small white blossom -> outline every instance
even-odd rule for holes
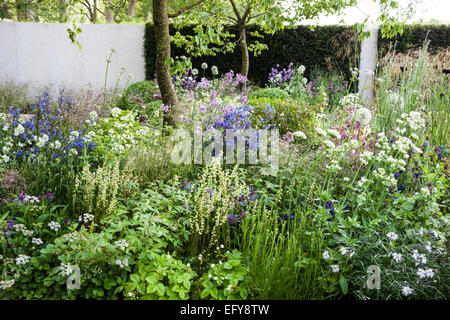
[[[59,223],[54,221],[53,221],[49,223],[48,226],[50,229],[56,232],[58,232],[58,231],[61,227]]]
[[[340,268],[339,270],[339,265],[333,265],[329,266],[331,267],[333,273],[335,273],[339,272]]]
[[[392,241],[396,241],[398,239],[398,235],[393,232],[389,232],[386,236]]]
[[[412,289],[408,286],[404,286],[402,289],[402,294],[405,296],[407,296],[413,293],[413,289]]]

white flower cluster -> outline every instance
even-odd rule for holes
[[[349,255],[349,257],[352,257],[354,255],[354,251],[346,247],[341,247],[341,249],[340,250],[342,255]]]
[[[412,257],[415,261],[415,264],[416,266],[420,264],[425,264],[427,263],[427,259],[425,255],[426,254],[420,254],[419,255],[418,250],[413,250]]]
[[[339,102],[341,106],[353,106],[351,105],[359,106],[359,97],[357,94],[353,94],[351,93],[346,96],[342,97]]]
[[[130,242],[129,240],[119,240],[115,241],[115,244],[119,247],[120,247],[121,250],[124,250],[129,246]]]
[[[395,262],[399,263],[400,262],[404,259],[403,258],[402,254],[398,253],[394,253],[396,252],[392,253],[392,256]]]
[[[41,148],[49,141],[49,136],[45,134],[41,135],[43,136],[37,138],[36,145],[36,147],[40,149]]]
[[[76,240],[87,240],[87,237],[84,235],[79,234],[75,232],[71,232],[71,233],[64,234],[64,238],[70,242],[74,242]]]
[[[36,245],[42,245],[44,242],[39,238],[32,238],[32,241],[31,242]]]
[[[359,107],[355,112],[355,120],[359,121],[361,124],[361,126],[366,126],[370,123],[371,117],[371,113],[369,109],[363,107]]]
[[[126,258],[122,259],[124,260],[117,259],[115,260],[115,264],[119,266],[119,267],[123,269],[123,268],[128,266],[128,259]]]
[[[398,239],[398,235],[393,232],[389,232],[386,236],[389,240],[394,241],[396,241]]]
[[[60,275],[64,277],[70,276],[73,272],[75,270],[74,267],[69,264],[60,263],[62,264],[58,267],[59,273]]]
[[[58,231],[61,227],[61,226],[58,222],[52,221],[48,224],[48,227],[52,230],[56,232],[58,232]]]
[[[338,273],[340,270],[339,265],[333,265],[329,266],[331,267],[333,273]]]
[[[407,296],[413,293],[413,289],[412,289],[408,286],[403,286],[402,289],[402,294],[405,296]]]
[[[326,260],[330,259],[330,255],[329,255],[328,251],[324,251],[323,254],[323,259]]]
[[[15,259],[16,266],[17,265],[21,265],[29,263],[31,258],[29,256],[21,254],[19,254]]]
[[[21,224],[16,224],[15,226],[14,224],[14,229],[21,232],[23,235],[27,237],[33,235],[34,231],[32,230],[28,230],[25,225]]]
[[[16,280],[12,279],[10,280],[0,281],[0,289],[3,289],[4,290],[9,288],[13,286],[15,281]]]
[[[429,268],[425,269],[418,268],[417,275],[418,275],[420,279],[427,278],[432,278],[434,277],[434,273],[433,269]]]
[[[78,219],[79,222],[83,222],[85,223],[89,222],[94,221],[94,215],[87,213],[80,215]]]

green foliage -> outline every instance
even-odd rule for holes
[[[281,135],[283,135],[288,132],[292,132],[301,131],[309,137],[314,136],[313,132],[317,121],[316,115],[319,110],[318,107],[309,105],[304,102],[292,99],[266,98],[258,98],[252,97],[249,101],[249,105],[254,107],[252,123],[254,123],[257,127],[264,128],[271,125],[275,125],[278,129]]]
[[[268,46],[270,50],[261,51],[261,55],[251,58],[250,69],[248,78],[256,84],[262,85],[267,83],[271,67],[277,64],[286,66],[291,62],[308,66],[305,75],[309,80],[313,66],[318,66],[322,69],[338,72],[348,80],[351,78],[349,68],[359,65],[356,58],[359,53],[359,46],[356,42],[357,38],[348,39],[345,34],[355,32],[352,27],[338,26],[325,26],[315,27],[313,31],[310,26],[299,26],[295,28],[287,28],[273,35],[268,35],[263,39],[251,35],[259,29],[252,27],[248,27],[249,32],[247,36],[250,42],[254,39]],[[386,39],[378,36],[380,54],[386,51],[390,44],[397,43],[396,47],[399,51],[403,52],[409,49],[421,47],[428,32],[428,37],[431,41],[430,46],[433,50],[448,47],[450,43],[449,31],[450,27],[443,25],[436,26],[419,25],[415,26],[404,26],[403,36],[397,36],[392,39]],[[223,74],[231,70],[240,70],[241,64],[241,53],[238,47],[231,53],[218,53],[214,56],[192,57],[192,65],[197,68],[204,62],[210,65],[216,65]],[[146,24],[144,43],[144,52],[146,64],[146,77],[149,81],[154,78],[155,68],[155,52],[156,44],[154,38],[154,30],[152,24]],[[172,56],[189,55],[186,51],[173,45],[172,50]],[[184,35],[194,35],[193,27],[184,27],[177,31]],[[348,46],[349,52],[345,54],[345,59],[338,53],[342,46],[341,42]],[[175,34],[175,28],[171,27],[171,34]]]
[[[194,296],[194,298],[221,300],[245,300],[250,299],[253,294],[247,269],[243,264],[243,260],[242,253],[235,249],[231,252],[225,253],[225,261],[220,261],[216,264],[211,264],[208,271],[204,273],[202,277],[197,281],[201,291],[199,298]]]
[[[142,257],[137,263],[135,273],[130,274],[130,280],[126,285],[124,290],[131,299],[151,300],[185,300],[189,299],[193,280],[196,274],[190,267],[186,265],[180,260],[173,257],[169,254],[153,254],[150,258],[148,253],[146,258]]]
[[[117,105],[120,109],[136,111],[140,109],[143,104],[147,106],[152,104],[156,100],[154,95],[159,93],[158,87],[156,83],[152,81],[141,81],[132,84],[122,92],[122,96]]]
[[[260,98],[279,99],[286,99],[290,98],[290,97],[289,93],[282,89],[275,87],[271,87],[269,88],[265,88],[259,89],[253,92],[251,96],[253,98]]]

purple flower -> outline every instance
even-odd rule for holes
[[[292,132],[287,132],[284,137],[285,141],[289,143],[294,141],[294,136]]]
[[[168,112],[169,108],[169,106],[168,105],[164,105],[164,103],[161,107],[162,111],[164,112]]]
[[[138,97],[134,99],[134,101],[142,104],[143,102],[143,100],[139,97]]]

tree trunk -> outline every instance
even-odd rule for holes
[[[157,81],[161,94],[164,105],[169,106],[169,111],[164,114],[164,124],[171,126],[175,126],[176,111],[178,103],[177,98],[168,67],[165,62],[170,58],[170,39],[168,15],[167,8],[167,0],[153,0],[153,20],[155,32],[156,46],[156,73]]]
[[[96,24],[97,20],[97,0],[94,0],[93,3],[93,10],[92,14],[91,21],[93,24]]]
[[[114,21],[114,15],[112,10],[107,7],[105,7],[105,17],[107,22],[109,23],[113,23]],[[111,1],[113,0],[107,0],[108,3],[111,4]]]
[[[241,50],[241,60],[242,58],[241,75],[242,75],[246,77],[248,76],[249,66],[249,53],[246,38],[246,31],[245,24],[240,24],[239,27],[239,46]],[[245,90],[246,87],[244,83],[240,89]]]
[[[128,16],[131,17],[135,17],[136,6],[137,0],[129,0],[128,3]]]

